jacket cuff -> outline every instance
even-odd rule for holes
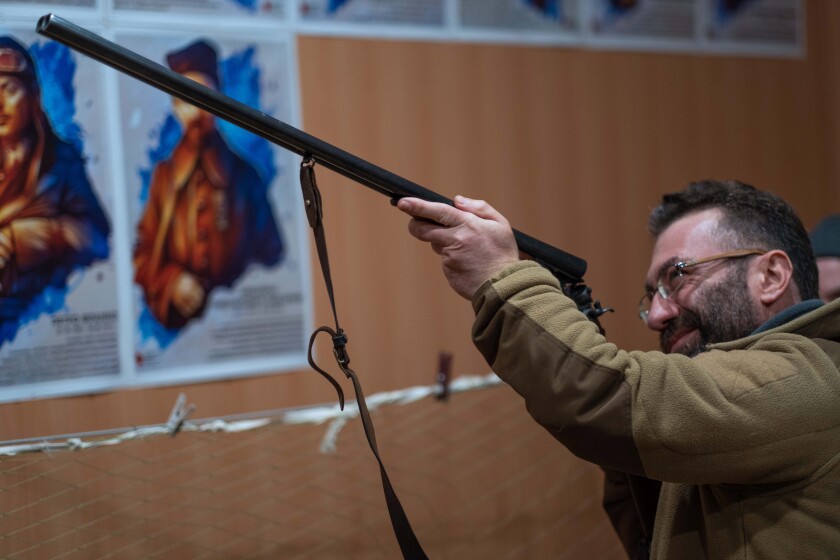
[[[561,290],[560,282],[545,268],[534,261],[522,260],[507,267],[479,287],[472,299],[473,310],[477,313],[487,297],[487,292],[492,290],[500,299],[505,300],[519,292],[536,284],[549,284]]]

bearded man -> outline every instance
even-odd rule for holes
[[[471,301],[476,314],[473,340],[495,372],[522,396],[531,415],[573,453],[604,468],[609,475],[605,505],[630,555],[648,554],[637,542],[651,526],[650,557],[658,559],[840,558],[840,343],[840,299],[826,305],[817,299],[817,271],[807,232],[789,205],[774,195],[737,182],[704,181],[665,197],[650,217],[650,228],[656,240],[638,312],[645,325],[660,333],[661,352],[624,351],[609,343],[568,297],[552,275],[533,261],[521,261],[508,221],[485,202],[456,197],[454,207],[405,197],[397,206],[412,217],[409,233],[431,245],[442,258],[445,275],[456,292]],[[633,501],[640,480],[645,482],[643,496]]]

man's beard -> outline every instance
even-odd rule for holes
[[[753,308],[744,270],[740,267],[735,267],[728,275],[715,285],[703,286],[707,289],[701,294],[697,294],[702,302],[701,307],[697,312],[683,307],[679,315],[660,333],[660,347],[665,352],[672,352],[673,336],[685,334],[690,331],[696,331],[699,337],[695,342],[678,350],[679,353],[692,357],[704,351],[707,344],[726,342],[747,336],[760,326],[761,321],[756,310]]]

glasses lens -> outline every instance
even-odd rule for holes
[[[668,300],[681,286],[683,282],[683,276],[682,267],[674,266],[668,268],[662,275],[658,281],[656,291],[651,294],[645,294],[641,299],[639,303],[639,315],[642,321],[646,323],[648,318],[654,296],[658,293],[663,300]]]
[[[648,294],[644,294],[639,302],[638,309],[638,313],[641,320],[645,323],[647,323],[648,314],[651,308],[652,302],[652,296]]]
[[[663,299],[669,299],[672,295],[678,291],[682,284],[684,279],[683,271],[681,267],[674,265],[665,272],[659,283],[658,290]]]

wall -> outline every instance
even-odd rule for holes
[[[840,6],[832,0],[807,1],[807,57],[801,60],[730,56],[713,57],[495,45],[400,42],[314,37],[301,37],[298,46],[304,130],[444,195],[462,194],[491,201],[520,230],[589,260],[588,281],[598,299],[617,310],[603,320],[609,338],[621,347],[654,349],[655,339],[640,326],[635,311],[651,246],[645,228],[645,217],[660,195],[700,178],[736,178],[779,193],[793,204],[810,227],[826,212],[840,207],[840,32]],[[340,321],[349,334],[352,362],[368,393],[433,383],[439,351],[453,352],[455,374],[484,374],[489,370],[470,342],[471,308],[447,288],[436,256],[405,233],[407,219],[379,195],[322,168],[319,173]],[[0,439],[11,439],[164,422],[178,393],[185,391],[199,418],[333,401],[331,388],[310,370],[241,380],[0,405]],[[319,272],[313,269],[317,324],[329,324],[331,318]],[[330,365],[329,348],[321,348],[319,362]]]

